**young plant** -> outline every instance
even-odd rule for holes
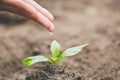
[[[60,44],[56,41],[54,40],[51,44],[50,49],[52,54],[51,58],[46,57],[42,55],[34,56],[29,57],[24,59],[22,62],[23,65],[28,66],[29,66],[38,62],[48,62],[52,64],[53,65],[57,65],[59,61],[66,57],[67,56],[72,56],[78,54],[80,52],[81,52],[82,49],[88,45],[89,44],[86,44],[74,47],[68,49],[61,53],[60,52]]]

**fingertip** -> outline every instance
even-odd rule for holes
[[[47,11],[44,7],[43,9],[44,15],[51,21],[53,22],[54,21],[54,17],[49,11],[48,13],[48,9]]]
[[[52,32],[54,32],[55,27],[53,23],[50,23],[49,27],[49,31]]]
[[[51,20],[53,23],[54,20],[54,16],[52,14],[51,16]]]
[[[51,13],[51,21],[53,22],[54,21],[54,17]]]

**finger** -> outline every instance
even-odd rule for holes
[[[50,20],[53,21],[54,19],[53,15],[44,8],[39,5],[39,4],[32,0],[23,0],[26,2],[36,8],[39,12],[45,16]]]
[[[10,12],[15,14],[20,15],[24,17],[26,16],[28,15],[26,15],[18,9],[14,7],[9,6],[2,4],[0,4],[0,11],[5,11]]]
[[[54,31],[54,24],[50,21],[44,16],[40,13],[32,6],[31,6],[28,4],[20,0],[16,0],[14,1],[10,0],[6,0],[6,4],[11,6],[14,7],[18,8],[18,9],[23,11],[28,17],[38,22],[48,29],[51,33],[52,32]]]

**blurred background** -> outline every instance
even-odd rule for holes
[[[79,74],[79,76],[83,76],[85,80],[120,80],[120,0],[36,0],[36,3],[37,2],[47,9],[54,15],[55,19],[54,23],[55,25],[55,31],[52,36],[50,35],[48,31],[41,26],[41,25],[29,19],[24,18],[10,13],[4,12],[0,12],[0,80],[14,80],[11,78],[24,68],[21,63],[21,60],[26,57],[36,55],[42,54],[50,56],[50,49],[49,51],[50,44],[53,40],[57,40],[61,45],[61,49],[62,51],[70,47],[75,46],[86,43],[90,43],[90,45],[88,46],[79,54],[77,56],[69,57],[60,62],[60,65],[63,65],[71,69],[71,71],[77,71]],[[30,69],[36,66],[42,66],[42,64],[38,64],[27,68]]]

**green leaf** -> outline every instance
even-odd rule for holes
[[[60,50],[60,46],[58,42],[54,40],[51,44],[51,49],[52,57],[57,57],[59,54]]]
[[[64,56],[72,56],[77,54],[81,51],[83,51],[81,50],[89,44],[83,44],[85,45],[76,46],[78,47],[73,47],[68,49],[61,54]]]
[[[66,57],[62,54],[58,57],[58,61],[62,60],[62,59]]]
[[[49,60],[47,57],[40,55],[38,56],[34,56],[26,58],[22,61],[22,64],[26,66],[29,66],[38,62],[45,62]]]

